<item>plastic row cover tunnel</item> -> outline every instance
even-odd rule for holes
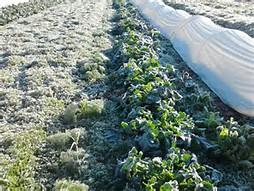
[[[181,10],[176,10],[166,5],[160,0],[130,0],[136,6],[141,13],[151,24],[159,29],[163,35],[170,39],[174,47],[192,70],[196,72],[207,85],[221,98],[223,102],[230,106],[239,112],[249,116],[254,116],[254,39],[249,36],[245,33],[237,30],[227,29],[214,24],[211,20],[203,16],[192,16],[186,12]]]
[[[28,0],[0,0],[0,7],[3,7],[14,4],[15,5],[19,3],[22,3],[30,1]]]

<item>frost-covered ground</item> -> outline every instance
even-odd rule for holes
[[[203,15],[208,17],[218,24],[228,28],[237,29],[245,32],[254,38],[254,2],[252,1],[245,2],[227,1],[219,1],[201,0],[203,1],[195,0],[187,0],[183,1],[171,0],[164,0],[164,2],[171,6],[175,8],[184,10],[192,14]]]
[[[79,0],[66,3],[64,3],[48,9],[32,16],[18,20],[9,24],[0,27],[0,146],[0,159],[2,154],[7,150],[6,141],[13,139],[25,130],[41,127],[45,128],[48,135],[63,132],[72,126],[63,124],[60,116],[69,104],[76,103],[86,98],[91,99],[100,99],[107,89],[104,79],[93,85],[88,82],[80,79],[78,67],[86,63],[93,62],[93,59],[106,60],[103,52],[111,48],[111,43],[108,31],[112,25],[109,20],[112,13],[111,1],[105,0],[96,1],[92,0]],[[87,132],[90,142],[87,143],[85,153],[86,159],[83,160],[86,166],[85,170],[86,174],[82,176],[86,183],[94,187],[98,187],[93,178],[97,173],[101,173],[100,178],[100,184],[105,183],[103,179],[108,179],[108,175],[103,176],[103,173],[107,173],[106,167],[99,161],[97,161],[98,157],[93,153],[98,153],[103,154],[102,150],[98,151],[97,148],[102,142],[102,132],[96,122],[108,127],[105,121],[97,119],[93,124],[93,128],[89,129],[92,125],[77,127]],[[45,155],[41,156],[41,166],[39,182],[43,183],[51,191],[56,178],[64,174],[59,166],[52,172],[52,167],[58,159],[54,157],[57,152],[48,151],[53,155]],[[109,126],[112,127],[113,120],[108,117],[107,118],[111,122]],[[103,142],[104,150],[107,144]],[[50,173],[47,169],[51,169]]]
[[[3,131],[13,129],[17,132],[21,129],[32,127],[35,125],[45,125],[46,119],[60,112],[61,108],[54,108],[58,111],[51,113],[44,105],[55,99],[59,101],[64,101],[64,104],[68,104],[78,96],[85,95],[82,90],[84,84],[76,81],[77,76],[73,75],[77,62],[88,58],[97,51],[103,50],[110,47],[110,42],[101,40],[98,43],[93,37],[94,33],[102,33],[106,16],[107,7],[106,0],[98,2],[84,0],[73,3],[69,3],[57,6],[41,13],[28,18],[22,19],[0,28],[0,69],[1,110],[5,111],[1,119],[1,124],[6,126],[1,129],[0,140],[3,140]]]

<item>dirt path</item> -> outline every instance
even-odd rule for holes
[[[111,47],[110,43],[106,38],[99,42],[95,42],[94,33],[105,32],[107,25],[106,21],[110,12],[107,8],[108,4],[106,0],[98,2],[83,0],[76,2],[57,6],[47,11],[13,23],[0,28],[0,38],[1,94],[1,125],[5,127],[1,129],[0,140],[6,137],[5,133],[17,133],[21,130],[40,125],[51,125],[52,117],[58,114],[63,108],[52,108],[44,107],[52,101],[62,101],[67,104],[80,97],[85,92],[80,92],[83,88],[84,82],[77,81],[77,77],[74,73],[77,62],[88,58],[96,52],[100,52]]]
[[[107,60],[103,52],[111,48],[112,45],[108,34],[111,24],[109,20],[113,12],[110,0],[102,0],[98,1],[90,0],[77,0],[72,2],[61,4],[35,15],[14,22],[0,28],[0,146],[4,154],[6,140],[11,139],[23,131],[40,126],[46,129],[48,134],[60,132],[71,127],[62,123],[61,115],[69,104],[80,101],[85,98],[91,99],[98,98],[102,98],[107,88],[103,79],[98,82],[92,84],[85,80],[81,79],[78,67],[80,63],[85,63],[97,58]],[[102,138],[99,129],[98,132],[89,135],[89,140],[94,141],[94,136],[99,143]],[[92,156],[95,151],[91,151],[88,145],[86,151]],[[45,153],[43,162],[50,161]],[[40,180],[40,182],[48,184],[49,180]],[[46,187],[51,187],[54,182],[50,182]],[[98,158],[91,156],[93,161]],[[88,183],[94,181],[90,179]],[[97,168],[102,167],[98,164]],[[90,141],[87,145],[92,144]],[[54,180],[58,177],[51,178]]]

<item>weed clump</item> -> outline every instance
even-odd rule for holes
[[[102,74],[96,69],[91,70],[84,73],[86,74],[83,74],[81,78],[85,80],[90,82],[94,82],[103,78],[104,76],[104,74]]]
[[[117,8],[121,7],[122,6],[126,3],[126,0],[113,0],[113,5]]]
[[[9,60],[8,61],[8,65],[15,66],[21,65],[25,63],[26,62],[25,57],[19,56],[10,56]]]
[[[79,108],[78,104],[73,103],[68,106],[67,107],[64,112],[63,117],[63,119],[64,123],[69,124],[75,124],[77,121],[77,113],[80,111]]]
[[[80,102],[80,116],[81,118],[92,117],[96,117],[100,116],[103,112],[104,108],[104,100],[101,99],[97,99],[89,101],[90,100],[85,99]]]
[[[64,107],[65,109],[65,104],[63,100],[58,99],[54,97],[49,97],[51,98],[46,98],[44,102],[45,102],[43,106],[43,108],[44,112],[53,117],[57,117],[62,111],[63,113]]]
[[[61,132],[54,134],[47,137],[47,143],[51,146],[56,149],[62,150],[63,149],[71,146],[71,142],[72,140],[69,132]]]
[[[76,128],[71,130],[66,130],[65,132],[61,132],[51,135],[46,138],[48,144],[52,146],[52,147],[56,149],[63,150],[67,148],[71,149],[75,147],[78,148],[78,145],[80,140],[84,140],[86,136],[86,133],[84,129],[80,129]]]
[[[17,190],[21,191],[28,190],[41,190],[41,186],[36,181],[34,177],[35,175],[35,170],[37,166],[37,160],[36,162],[35,152],[39,149],[40,145],[44,142],[45,138],[45,132],[41,129],[32,129],[34,130],[27,131],[20,134],[16,138],[13,142],[13,146],[10,148],[11,156],[12,160],[5,161],[4,163],[0,163],[0,173],[1,169],[5,169],[3,176],[2,175],[3,179],[0,180],[0,189],[2,185],[5,190]]]
[[[0,73],[0,82],[4,84],[5,83],[11,83],[15,81],[15,80],[11,73],[9,72],[11,71],[5,70],[1,70]]]
[[[87,63],[83,65],[80,70],[81,73],[86,73],[87,71],[91,71],[96,69],[97,70],[101,73],[104,73],[105,72],[105,68],[102,66],[96,63]]]
[[[62,168],[65,172],[66,173],[71,176],[79,175],[83,174],[82,173],[87,167],[84,160],[87,156],[84,150],[83,149],[79,149],[75,151],[73,150],[69,150],[65,152],[61,152],[60,159],[60,164]]]
[[[55,191],[88,191],[89,189],[89,187],[85,184],[81,183],[77,181],[67,180],[57,180],[55,184]]]
[[[82,61],[78,63],[80,66],[79,70],[81,79],[91,82],[94,82],[101,79],[105,77],[105,73],[106,71],[104,66],[103,66],[105,62],[105,58],[103,57],[99,54],[95,54],[92,59],[87,62],[83,61]]]

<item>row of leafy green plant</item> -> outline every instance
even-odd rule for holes
[[[253,144],[252,133],[254,128],[248,125],[240,125],[231,118],[227,121],[219,114],[209,93],[201,89],[195,81],[187,75],[183,75],[181,70],[170,63],[164,65],[160,63],[160,43],[163,39],[159,32],[148,27],[140,18],[136,9],[129,4],[118,7],[118,14],[115,18],[118,24],[112,32],[118,39],[114,50],[115,54],[113,60],[115,64],[116,72],[111,77],[115,87],[123,89],[121,108],[123,112],[121,116],[125,119],[121,124],[124,138],[134,140],[136,146],[132,148],[127,157],[119,165],[120,176],[127,181],[124,189],[150,190],[214,190],[216,186],[221,180],[221,174],[216,170],[208,166],[199,164],[197,157],[194,153],[207,153],[215,158],[225,158],[230,161],[234,162],[240,166],[246,168],[252,167],[252,156],[251,148]]]

